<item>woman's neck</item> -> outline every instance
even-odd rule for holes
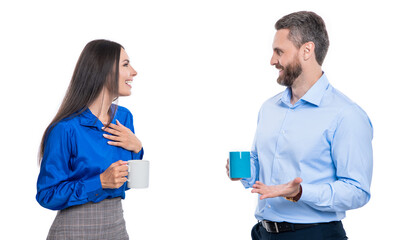
[[[108,113],[111,106],[112,100],[109,96],[107,89],[103,89],[99,95],[95,100],[94,102],[90,104],[89,108],[90,110],[104,125],[109,122],[110,118],[109,113]]]

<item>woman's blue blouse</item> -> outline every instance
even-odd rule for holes
[[[87,108],[83,113],[73,118],[68,118],[63,120],[56,124],[49,134],[46,140],[44,152],[37,184],[37,194],[36,199],[43,207],[54,210],[64,209],[71,206],[82,204],[89,202],[99,202],[107,198],[113,198],[118,197],[125,198],[126,183],[118,189],[103,189],[100,180],[100,174],[104,172],[111,164],[119,160],[142,159],[144,153],[143,148],[138,154],[118,147],[107,144],[107,139],[102,136],[107,132],[102,130],[103,125],[93,113]],[[134,132],[133,121],[133,117],[129,110],[119,105],[112,123],[116,124],[116,120]]]

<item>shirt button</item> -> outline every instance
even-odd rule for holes
[[[282,134],[285,134],[285,130],[282,130]]]
[[[271,205],[267,205],[268,208],[271,208]]]

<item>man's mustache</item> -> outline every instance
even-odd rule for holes
[[[278,63],[275,65],[275,68],[280,70],[284,70],[284,67]]]

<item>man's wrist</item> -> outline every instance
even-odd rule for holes
[[[286,200],[294,202],[298,202],[302,195],[302,186],[300,184],[299,188],[299,191],[297,195],[293,197],[285,197]]]

